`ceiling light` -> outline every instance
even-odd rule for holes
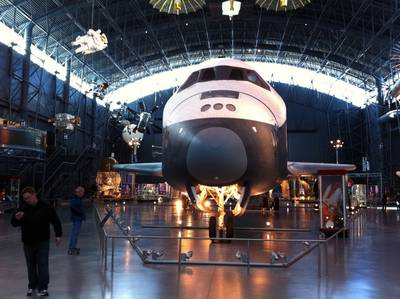
[[[154,7],[153,8],[157,9],[161,12],[170,14],[174,14],[178,15],[182,13],[184,14],[188,14],[192,12],[195,12],[205,6],[205,1],[203,0],[192,1],[186,0],[150,0],[150,4]]]
[[[256,0],[256,4],[260,5],[259,6],[268,10],[283,11],[292,10],[300,8],[305,6],[312,2],[310,1],[312,0]]]
[[[225,15],[229,16],[230,20],[232,20],[233,16],[234,16],[238,15],[241,7],[241,3],[240,1],[236,1],[230,0],[222,3],[222,14]]]

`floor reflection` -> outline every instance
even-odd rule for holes
[[[328,277],[318,275],[318,251],[315,251],[288,269],[274,269],[235,267],[195,266],[182,266],[179,271],[178,266],[152,265],[144,265],[126,240],[120,240],[115,243],[115,263],[114,272],[103,271],[94,221],[88,217],[88,221],[84,224],[79,242],[81,256],[66,256],[67,241],[71,228],[67,207],[59,211],[64,224],[65,238],[61,247],[57,248],[52,245],[50,263],[51,276],[50,293],[53,298],[80,298],[84,299],[97,298],[190,298],[345,298],[397,298],[400,291],[400,286],[397,282],[400,262],[398,258],[400,219],[399,212],[390,210],[385,212],[369,208],[367,217],[368,225],[366,229],[357,224],[354,228],[359,236],[344,241],[339,239],[337,263],[333,258],[335,252],[333,247],[328,247]],[[173,205],[135,205],[115,206],[118,214],[126,224],[131,226],[135,234],[152,235],[177,236],[180,231],[183,236],[206,236],[209,232],[204,229],[191,229],[187,230],[155,228],[143,228],[144,225],[179,225],[204,228],[207,224],[209,215],[198,213],[193,214],[185,210],[178,213]],[[243,230],[237,231],[238,236],[269,239],[300,238],[317,238],[319,214],[307,208],[283,207],[280,213],[271,212],[263,214],[252,210],[242,218],[237,219],[236,225],[242,227],[266,227],[266,221],[270,222],[270,228],[311,228],[308,232],[287,232]],[[18,231],[9,226],[9,215],[1,215],[0,220],[0,277],[1,281],[0,298],[23,298],[26,285],[26,270]],[[246,245],[239,242],[228,244],[212,244],[208,241],[184,240],[182,244],[182,251],[194,250],[193,259],[228,260],[236,261],[235,253],[239,250],[244,250]],[[251,245],[251,257],[258,261],[268,261],[271,250],[280,250],[290,255],[304,249],[304,244],[294,245],[286,243],[257,242]],[[153,240],[140,240],[141,247],[166,251],[162,259],[177,258],[177,241]],[[114,225],[107,223],[106,227],[108,231],[118,233]],[[88,216],[91,209],[88,205]]]

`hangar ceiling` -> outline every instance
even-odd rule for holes
[[[111,90],[146,76],[178,67],[190,65],[214,57],[233,57],[248,60],[289,64],[317,71],[351,83],[365,89],[374,89],[376,78],[387,79],[391,77],[390,54],[393,46],[400,38],[400,1],[374,0],[314,0],[304,8],[286,12],[269,11],[256,6],[255,0],[242,1],[241,13],[230,21],[227,16],[222,16],[221,1],[207,0],[205,8],[189,15],[168,15],[153,8],[147,0],[89,0],[85,1],[63,0],[0,0],[0,20],[21,34],[28,22],[34,22],[33,43],[61,63],[72,57],[72,69],[76,75],[85,77],[88,82],[108,81],[112,83]],[[71,42],[79,35],[83,35],[89,28],[100,29],[108,36],[109,45],[105,50],[91,55],[75,54]]]

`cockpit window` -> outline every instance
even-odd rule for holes
[[[270,90],[270,88],[268,84],[254,71],[250,70],[245,70],[246,74],[247,80],[265,89]]]
[[[230,73],[229,79],[232,80],[244,80],[243,73],[243,71],[242,70],[237,68],[233,68]]]
[[[179,91],[181,91],[193,85],[198,82],[206,82],[216,80],[226,80],[247,81],[267,90],[271,90],[270,87],[255,71],[247,69],[228,66],[218,66],[213,68],[208,68],[192,73],[187,80],[181,87]]]
[[[185,89],[191,86],[196,83],[199,75],[199,71],[195,71],[197,72],[192,73],[189,77],[185,82],[182,86],[181,84],[180,91]]]
[[[216,77],[215,73],[214,68],[209,68],[201,71],[200,76],[198,82],[204,82],[211,81],[216,79]]]

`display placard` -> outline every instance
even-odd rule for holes
[[[320,188],[320,203],[321,219],[320,226],[321,230],[332,230],[336,231],[346,226],[345,207],[345,176],[319,176]]]

